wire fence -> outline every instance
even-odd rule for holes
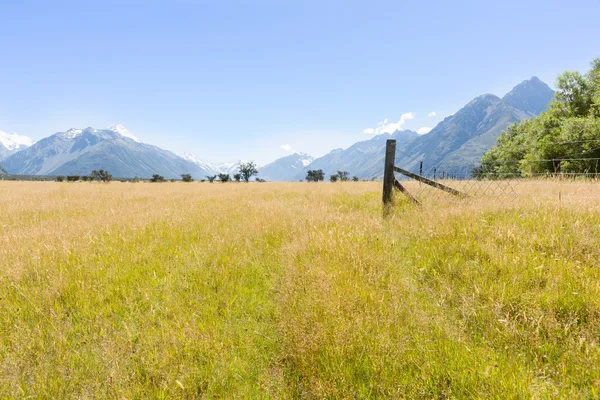
[[[600,157],[586,157],[587,154],[600,150],[595,147],[586,151],[575,154],[558,155],[549,159],[514,160],[515,163],[535,163],[539,162],[550,163],[556,167],[552,171],[534,172],[487,173],[479,175],[473,172],[477,165],[471,165],[459,168],[441,165],[427,166],[417,158],[396,148],[396,156],[399,161],[397,170],[402,169],[459,192],[458,196],[400,173],[396,172],[396,178],[411,196],[421,203],[455,202],[462,201],[464,198],[507,203],[524,199],[552,201],[569,203],[574,202],[600,205]],[[578,162],[586,162],[587,172],[563,172],[561,168],[569,162],[571,167]],[[600,138],[576,141],[554,142],[553,144],[587,143],[600,142]]]

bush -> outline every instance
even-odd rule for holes
[[[93,170],[90,176],[91,181],[92,180],[96,180],[101,181],[107,183],[111,181],[113,176],[106,171],[102,169],[98,170]]]
[[[162,176],[158,174],[154,174],[150,180],[150,182],[157,183],[165,182],[165,178]]]
[[[230,180],[230,176],[229,174],[225,174],[221,173],[220,175],[219,173],[219,180],[223,183],[228,182]]]
[[[63,182],[65,180],[65,176],[60,175],[56,177],[55,181],[58,182]]]
[[[307,172],[306,181],[309,182],[314,182],[323,181],[324,179],[324,174],[323,170],[319,169],[320,170],[310,170]]]
[[[193,182],[193,178],[192,178],[191,174],[181,174],[182,180],[184,182]]]

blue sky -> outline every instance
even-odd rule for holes
[[[319,0],[90,0],[68,1],[0,0],[0,130],[22,134],[37,139],[74,127],[103,127],[120,122],[142,140],[179,153],[186,151],[213,162],[244,158],[263,164],[285,155],[291,149],[318,156],[367,138],[386,120],[408,130],[431,127],[478,95],[489,92],[502,96],[519,82],[535,75],[552,86],[557,75],[565,70],[587,70],[590,61],[600,55],[600,0],[547,1],[454,1],[450,2]]]

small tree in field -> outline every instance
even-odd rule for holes
[[[307,172],[306,181],[310,182],[314,182],[323,181],[325,176],[323,170],[319,169],[320,170],[310,170]]]
[[[67,176],[67,181],[72,182],[74,182],[79,181],[80,177],[79,175],[70,175],[72,176]]]
[[[241,178],[242,178],[241,174],[237,173],[238,174],[234,174],[233,177],[236,182],[240,182]]]
[[[229,181],[230,180],[230,176],[231,175],[222,173],[220,174],[219,175],[219,180],[223,183],[225,183]]]
[[[60,175],[56,177],[55,180],[57,182],[63,182],[65,180],[65,176]]]
[[[211,176],[207,175],[206,178],[211,184],[217,177],[217,175],[213,175]]]
[[[150,181],[154,183],[156,183],[165,182],[165,178],[162,176],[158,174],[153,174],[153,175]]]
[[[258,170],[256,164],[252,161],[245,163],[241,163],[239,168],[239,172],[241,175],[245,182],[249,182],[250,178],[255,175],[258,174]]]
[[[348,181],[349,179],[349,173],[346,171],[338,171],[337,175],[338,175],[340,181]]]
[[[359,177],[357,176],[355,176],[351,179],[355,182],[358,182],[359,181]]]
[[[103,169],[99,169],[101,170],[93,170],[90,176],[91,181],[92,180],[96,180],[101,181],[107,183],[111,181],[112,179],[112,175],[108,173],[109,172]]]
[[[182,180],[184,182],[193,182],[193,179],[191,174],[181,174]]]
[[[337,182],[339,177],[337,174],[334,174],[330,176],[330,181],[333,182]]]

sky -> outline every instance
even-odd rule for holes
[[[317,157],[395,128],[418,130],[423,133],[479,95],[489,92],[501,96],[522,81],[536,75],[552,87],[558,74],[566,70],[586,71],[592,59],[600,56],[600,0],[544,1],[485,1],[271,0],[0,0],[0,130],[39,139],[70,128],[101,127],[120,123],[141,140],[178,153],[189,152],[209,162],[252,160],[262,165],[298,150]]]

